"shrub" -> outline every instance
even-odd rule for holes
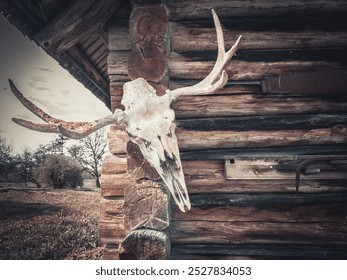
[[[77,163],[77,162],[69,157],[62,155],[48,155],[43,163],[39,165],[36,171],[36,176],[41,185],[45,187],[62,188],[75,188],[78,186],[83,186],[82,169]]]

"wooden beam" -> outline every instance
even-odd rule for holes
[[[35,35],[36,41],[48,52],[52,54],[58,54],[70,48],[78,42],[83,37],[98,29],[100,25],[104,24],[114,13],[122,5],[123,1],[105,0],[98,1],[94,0],[84,0],[86,1],[75,0]]]
[[[346,238],[347,234],[347,229],[345,223],[322,222],[308,223],[293,223],[283,222],[279,223],[269,222],[236,222],[214,221],[172,221],[171,234],[172,243],[199,244],[207,243],[220,244],[262,244],[266,243],[289,244],[293,243],[297,244],[326,245],[337,245],[346,246],[347,242]]]
[[[288,130],[266,131],[257,130],[255,131],[216,131],[199,131],[177,130],[176,133],[180,149],[182,150],[197,150],[219,148],[235,148],[258,147],[292,146],[299,145],[323,145],[343,143],[347,143],[347,128],[343,125],[338,125],[330,128],[306,130]]]
[[[172,246],[172,258],[179,260],[200,260],[204,259],[209,260],[235,260],[239,259],[243,260],[248,259],[277,259],[281,260],[288,259],[306,259],[315,260],[313,259],[322,260],[322,259],[333,260],[340,259],[345,260],[347,257],[347,251],[343,246],[337,245],[325,245],[313,246],[310,244],[265,244],[255,245],[251,244],[235,245],[229,245],[225,244],[221,245],[211,244],[197,245],[191,244],[177,245]]]
[[[271,115],[294,114],[313,114],[336,113],[346,113],[347,104],[347,100],[343,97],[330,94],[328,99],[322,96],[292,95],[271,95],[244,94],[240,95],[220,95],[198,96],[182,96],[175,102],[171,104],[176,113],[176,118],[197,118],[239,116]]]
[[[241,34],[243,37],[238,49],[294,49],[317,48],[347,47],[347,30],[339,31],[309,30],[255,30],[229,29],[223,28],[226,46],[231,46]],[[172,24],[172,51],[174,52],[215,50],[217,45],[216,38],[216,30],[212,27],[206,27],[193,23],[176,23]]]
[[[268,16],[277,17],[293,16],[291,17],[325,14],[335,15],[338,14],[342,14],[347,11],[347,6],[346,2],[337,0],[330,1],[326,0],[309,0],[305,1],[289,0],[280,1],[272,0],[263,1],[243,0],[232,1],[224,0],[217,1],[201,0],[171,0],[166,2],[168,9],[170,12],[170,19],[175,21],[185,19],[209,19],[211,16],[211,9],[214,8],[220,17],[232,18],[239,17],[264,17]]]
[[[298,196],[294,193],[257,193],[254,189],[254,193],[246,194],[205,194],[191,195],[192,209],[186,213],[182,213],[179,209],[175,207],[172,214],[172,220],[187,221],[215,221],[238,222],[296,222],[301,223],[324,222],[335,222],[344,223],[346,219],[347,207],[347,200],[346,193],[333,193],[305,194]]]

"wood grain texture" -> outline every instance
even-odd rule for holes
[[[103,197],[120,197],[124,196],[124,191],[127,186],[130,182],[128,175],[128,174],[124,173],[122,174],[102,174],[101,179],[101,193]]]
[[[221,18],[250,17],[282,17],[289,16],[293,17],[303,15],[307,16],[312,15],[317,15],[328,14],[332,15],[341,14],[347,11],[347,4],[343,1],[333,0],[335,1],[329,1],[323,0],[317,1],[313,0],[305,1],[287,0],[279,2],[274,0],[261,1],[261,0],[252,1],[248,0],[231,1],[225,0],[213,2],[206,0],[200,1],[196,0],[192,1],[182,0],[167,1],[167,6],[170,12],[170,19],[174,21],[185,19],[209,19],[211,16],[211,10],[213,7]]]
[[[282,95],[267,95],[246,94],[242,95],[220,95],[198,96],[182,96],[175,102],[171,104],[176,113],[176,118],[222,117],[235,116],[277,115],[290,114],[305,114],[342,113],[346,113],[347,101],[344,97],[337,97],[333,95],[328,96]]]
[[[35,38],[40,45],[50,53],[60,53],[68,49],[74,45],[83,37],[97,29],[99,25],[105,23],[120,6],[122,3],[121,1],[105,0],[100,1],[90,0],[85,1],[74,1],[54,19],[45,26],[35,37]]]
[[[184,161],[182,162],[186,183],[190,194],[202,193],[206,195],[210,193],[271,193],[295,193],[295,189],[294,170],[296,166],[295,161],[295,156],[291,157],[287,155],[287,159],[294,160],[294,165],[292,171],[293,179],[267,180],[250,179],[238,180],[227,180],[225,174],[224,159],[218,160],[206,160]],[[303,175],[302,178],[300,191],[307,193],[321,193],[325,192],[329,193],[334,192],[346,192],[347,188],[344,180],[314,180],[312,177]]]
[[[338,125],[334,127],[326,129],[300,130],[289,130],[267,131],[199,131],[177,130],[177,137],[179,144],[180,150],[197,150],[202,149],[225,148],[263,147],[287,146],[304,145],[322,145],[343,143],[347,143],[347,129],[342,125]]]
[[[230,260],[267,259],[277,259],[281,260],[302,259],[314,260],[331,259],[339,259],[344,260],[347,256],[345,249],[339,245],[318,245],[313,246],[309,244],[266,244],[254,245],[250,244],[240,245],[230,245],[222,244],[224,245],[206,244],[202,245],[188,244],[182,245],[172,245],[172,258],[179,260],[204,260],[202,259],[211,260],[209,259],[218,260]]]
[[[276,223],[287,222],[302,223],[327,222],[346,223],[347,208],[346,203],[347,200],[346,193],[312,193],[310,194],[306,193],[296,197],[295,193],[258,193],[255,192],[247,194],[203,194],[191,196],[192,208],[188,213],[181,213],[174,207],[172,214],[172,220],[187,221],[217,221],[240,222],[272,222]]]
[[[140,228],[149,228],[162,231],[167,228],[170,222],[170,209],[169,211],[170,203],[169,197],[164,188],[152,181],[147,180],[140,183],[133,183],[126,187],[125,194],[126,207],[124,208],[125,218],[125,226],[130,231]]]
[[[100,241],[104,244],[120,244],[128,232],[124,225],[124,215],[123,211],[124,201],[123,199],[108,199],[102,198],[100,202],[100,220],[99,231]]]
[[[347,227],[346,223],[334,223],[330,222],[324,223],[289,223],[283,222],[279,223],[267,222],[234,222],[212,221],[173,221],[172,226],[171,237],[172,243],[191,243],[199,244],[203,243],[220,244],[259,244],[270,243],[287,244],[291,243],[302,244],[327,244],[325,245],[339,244],[346,247],[346,241]]]
[[[168,259],[171,253],[170,250],[170,241],[168,235],[162,231],[158,231],[150,229],[139,229],[131,232],[125,239],[122,243],[120,247],[120,259],[129,260],[159,260]]]
[[[224,28],[224,34],[226,46],[231,46],[237,39],[240,35],[244,36],[238,49],[256,49],[295,49],[316,48],[347,47],[347,31],[334,31],[312,30],[308,29],[304,30],[254,30],[243,30],[235,24],[234,29],[228,18],[227,28]],[[187,51],[191,52],[198,51],[215,50],[217,45],[216,38],[216,33],[214,27],[205,27],[209,23],[181,22],[171,24],[172,40],[172,51],[177,53]],[[274,22],[275,29],[277,24]],[[253,27],[255,29],[260,27]]]
[[[118,174],[122,174],[127,173],[127,157],[124,155],[117,155],[119,156],[109,153],[108,152],[103,159],[102,166],[101,171],[102,169],[102,174],[109,175]]]
[[[110,153],[112,153],[116,155],[119,154],[126,154],[127,150],[127,142],[129,141],[129,137],[125,131],[125,126],[123,125],[112,125],[110,129],[109,138],[109,149]]]

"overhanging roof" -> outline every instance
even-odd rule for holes
[[[0,12],[7,20],[25,35],[35,42],[40,46],[64,68],[87,88],[110,109],[110,103],[109,80],[107,69],[108,39],[104,24],[112,17],[121,18],[128,18],[130,11],[130,6],[129,1],[99,0],[77,0],[73,1],[55,0],[8,0],[6,1],[0,1]]]

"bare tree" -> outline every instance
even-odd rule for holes
[[[41,145],[35,150],[27,148],[24,150],[22,154],[18,154],[14,159],[15,163],[15,171],[19,177],[21,181],[25,183],[26,187],[28,182],[35,183],[37,187],[41,187],[41,185],[37,178],[37,174],[36,174],[38,166],[44,162],[48,154],[50,154],[50,150],[48,146]]]
[[[71,146],[68,150],[69,154],[78,161],[89,174],[93,176],[96,180],[96,185],[99,189],[100,187],[101,165],[103,156],[105,153],[107,145],[107,134],[105,129],[101,129],[90,135],[80,140],[80,144]]]
[[[6,138],[0,137],[0,177],[6,180],[8,180],[9,174],[13,169],[14,162],[12,154],[12,148],[9,144],[8,146],[5,139]]]

